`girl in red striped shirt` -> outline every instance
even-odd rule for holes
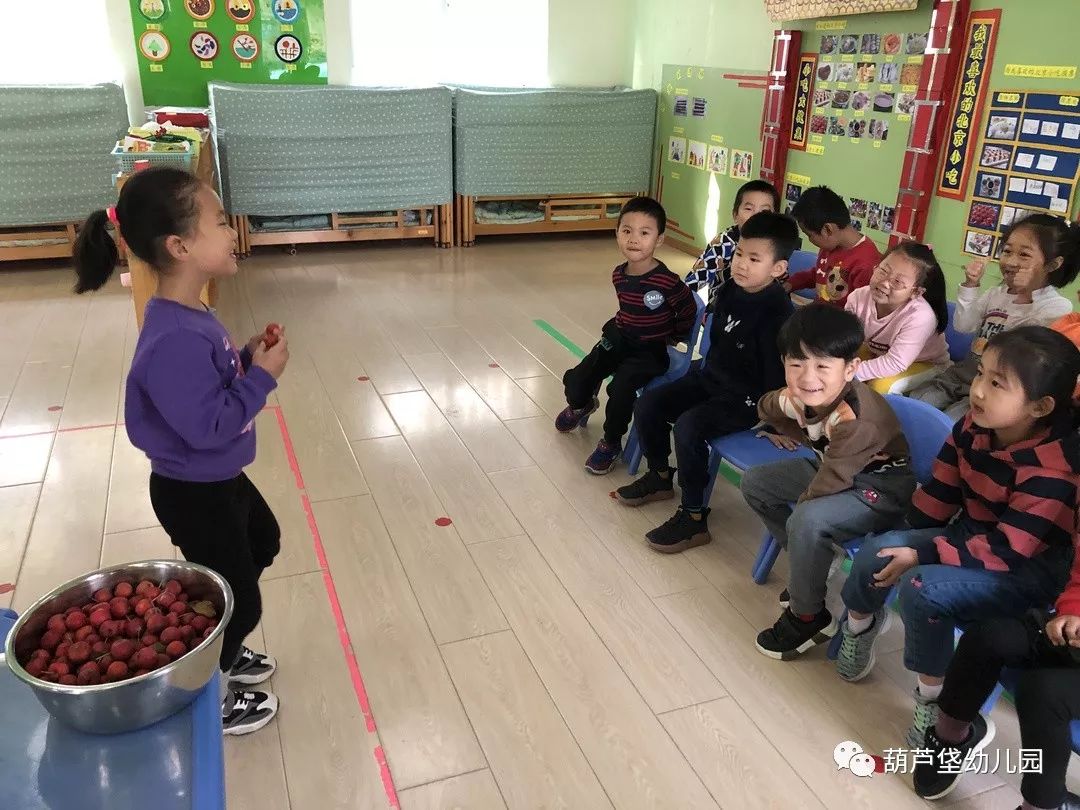
[[[892,585],[899,587],[900,608],[905,627],[905,667],[918,674],[915,715],[907,740],[910,748],[921,748],[927,730],[936,720],[943,677],[953,653],[955,627],[993,617],[1022,615],[1027,608],[1048,606],[1063,589],[1074,556],[1080,476],[1080,443],[1072,397],[1080,369],[1080,351],[1066,337],[1043,326],[1025,326],[994,336],[983,353],[971,391],[971,410],[954,428],[934,463],[931,480],[915,493],[908,516],[911,529],[891,532],[866,540],[856,557],[842,595],[849,612],[836,668],[843,679],[856,682],[866,676],[874,665],[874,645],[889,622],[885,602]]]

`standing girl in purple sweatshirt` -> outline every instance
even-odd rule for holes
[[[225,577],[233,592],[236,607],[224,634],[221,656],[223,729],[225,734],[244,734],[266,726],[278,709],[275,695],[245,688],[268,679],[277,665],[272,658],[251,651],[242,643],[261,618],[261,601],[258,579],[280,549],[280,529],[270,508],[243,470],[256,456],[254,421],[290,357],[283,333],[274,346],[267,346],[267,334],[256,335],[238,351],[225,328],[200,301],[200,292],[209,280],[236,274],[236,235],[213,189],[183,170],[156,167],[134,175],[123,187],[116,208],[90,214],[75,245],[76,293],[99,289],[110,279],[118,259],[117,249],[105,226],[112,220],[132,253],[155,268],[159,276],[157,294],[149,300],[126,386],[125,418],[128,437],[151,459],[150,496],[156,516],[185,559],[207,566]]]

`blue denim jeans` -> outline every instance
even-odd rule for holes
[[[1019,616],[1031,607],[1046,607],[1055,599],[1066,581],[1071,555],[1050,549],[1017,572],[999,572],[940,564],[921,564],[906,572],[898,581],[900,611],[905,627],[904,663],[908,670],[932,677],[943,677],[953,653],[956,626],[991,618]],[[944,527],[889,532],[869,539],[860,548],[842,592],[843,601],[848,609],[860,613],[873,613],[884,605],[890,589],[876,587],[872,577],[890,562],[891,557],[877,557],[879,550],[892,547],[906,547],[916,549],[924,560],[928,555],[938,559],[933,538],[944,535],[956,538],[968,538],[981,530],[962,520]]]

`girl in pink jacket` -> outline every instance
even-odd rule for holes
[[[866,336],[855,377],[880,393],[899,393],[927,381],[949,365],[949,354],[944,335],[948,322],[944,275],[931,249],[917,242],[903,242],[886,253],[874,270],[868,285],[851,292],[844,307],[857,316],[863,324]]]

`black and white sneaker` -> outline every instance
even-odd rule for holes
[[[277,697],[270,693],[257,691],[230,690],[222,703],[222,717],[223,733],[227,735],[241,735],[254,732],[266,726],[277,713],[279,704]]]
[[[925,739],[920,747],[930,751],[933,757],[932,763],[919,762],[914,769],[913,779],[915,792],[922,798],[932,800],[943,798],[955,788],[966,765],[994,739],[996,729],[993,721],[978,714],[972,722],[968,736],[962,743],[952,743],[940,740],[933,726],[926,730]]]
[[[790,595],[788,589],[784,588],[778,596],[778,600],[781,607],[785,608],[789,607],[790,603]]]
[[[809,622],[805,622],[793,614],[789,609],[785,609],[773,627],[759,633],[755,645],[758,651],[769,657],[780,660],[790,660],[818,645],[828,641],[838,632],[838,624],[829,611],[824,608]]]
[[[230,671],[228,677],[229,682],[234,684],[253,685],[264,682],[272,676],[276,669],[276,660],[271,656],[255,652],[246,646],[242,646],[239,656]]]

